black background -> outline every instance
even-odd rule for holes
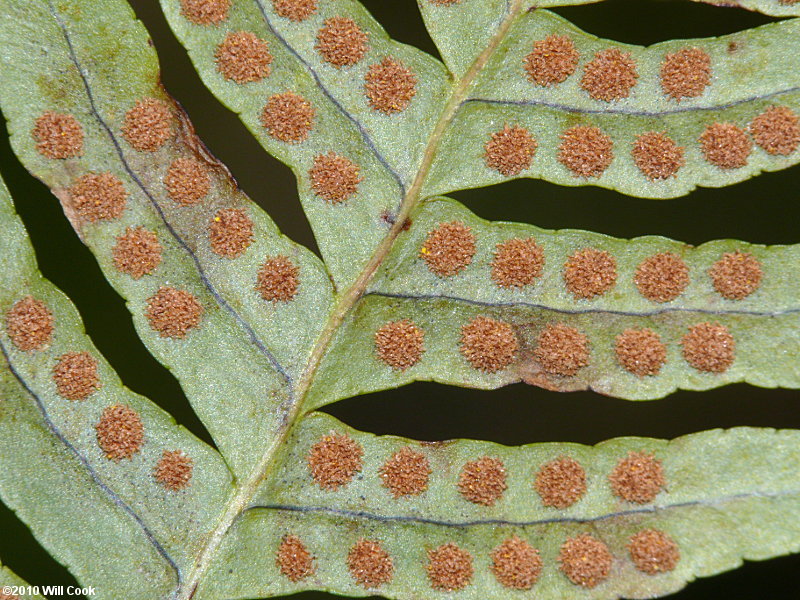
[[[701,430],[744,425],[800,429],[799,392],[738,385],[703,393],[679,392],[661,401],[633,403],[589,393],[558,394],[522,385],[486,392],[419,383],[408,387],[355,398],[327,407],[327,411],[358,429],[428,440],[464,437],[489,440],[512,445],[544,441],[568,441],[592,444],[614,436],[635,435],[669,438]],[[454,195],[483,218],[529,222],[545,228],[582,228],[622,237],[659,234],[696,244],[716,238],[737,238],[764,244],[800,243],[797,227],[800,216],[800,166],[778,173],[766,174],[728,189],[696,191],[685,198],[666,201],[640,200],[597,188],[563,188],[539,181],[521,180],[490,188],[458,193]],[[72,298],[85,320],[87,331],[129,388],[152,398],[198,435],[211,442],[206,430],[193,414],[174,377],[148,354],[136,335],[121,298],[108,286],[89,251],[80,244],[49,191],[25,172],[10,150],[6,134],[0,138],[0,167],[34,243],[42,272]],[[188,111],[199,134],[214,154],[227,164],[244,190],[269,213],[287,235],[317,251],[311,232],[301,210],[291,172],[264,152],[239,121],[206,91],[160,13],[157,0],[131,0],[132,5],[149,30],[161,58],[163,83]],[[668,39],[720,35],[770,22],[770,18],[737,9],[726,9],[678,0],[611,0],[598,4],[557,10],[589,33],[629,43],[648,44]],[[698,581],[672,597],[677,600],[722,599],[800,599],[800,555],[751,564],[717,577]],[[1,504],[2,561],[34,585],[75,584],[69,573],[40,548],[26,527]],[[437,54],[423,26],[414,0],[363,0],[366,5],[394,38]],[[297,600],[333,598],[325,593],[302,593]]]

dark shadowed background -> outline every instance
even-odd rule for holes
[[[400,389],[354,398],[325,409],[357,429],[429,440],[469,437],[513,445],[544,441],[566,441],[592,444],[611,437],[630,435],[670,438],[700,430],[744,425],[800,429],[800,391],[768,390],[739,385],[703,393],[680,392],[660,401],[637,403],[611,399],[592,393],[559,394],[519,384],[488,392],[421,383]],[[718,238],[736,238],[763,244],[800,243],[800,170],[799,166],[779,173],[766,174],[728,189],[697,191],[684,198],[666,201],[640,200],[596,188],[562,188],[543,182],[526,180],[454,194],[482,218],[528,222],[544,228],[581,228],[621,237],[658,234],[695,244]],[[72,298],[85,320],[87,331],[129,388],[153,399],[199,436],[210,442],[207,432],[194,415],[174,377],[151,357],[136,335],[122,299],[107,284],[89,251],[77,240],[50,191],[27,174],[10,151],[5,131],[0,138],[0,168],[34,243],[42,272]],[[294,179],[289,170],[265,153],[232,113],[219,104],[202,85],[184,51],[171,34],[155,0],[130,0],[139,18],[145,22],[161,57],[163,83],[189,113],[202,140],[231,170],[243,189],[273,217],[283,231],[295,240],[317,250],[297,197]],[[609,0],[599,4],[561,9],[556,11],[594,35],[644,45],[668,39],[721,35],[769,22],[769,18],[737,9],[725,9],[679,0]],[[676,600],[751,599],[800,599],[800,555],[759,563],[747,563],[743,568],[714,578],[697,581],[671,598]],[[4,562],[33,585],[75,584],[69,573],[40,548],[26,527],[0,504],[0,550]],[[413,0],[362,0],[394,38],[436,54]],[[296,600],[334,598],[324,593],[301,593]]]

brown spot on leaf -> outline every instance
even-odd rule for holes
[[[429,0],[432,4],[444,6],[450,6],[458,4],[463,0]]]
[[[225,79],[241,84],[258,81],[270,75],[273,58],[266,41],[259,38],[254,33],[243,31],[228,33],[223,41],[217,47],[214,54],[218,70]]]
[[[402,371],[416,364],[420,359],[424,350],[424,332],[410,320],[406,319],[399,321],[386,323],[375,332],[375,346],[378,357],[386,364],[395,369]]]
[[[335,491],[349,483],[362,467],[363,448],[346,434],[331,433],[322,437],[311,449],[307,457],[308,468],[314,480],[323,490]]]
[[[253,222],[243,209],[220,209],[211,220],[209,224],[209,238],[212,251],[217,254],[226,258],[234,259],[242,255],[251,244],[253,240]]]
[[[478,460],[467,462],[462,469],[459,477],[458,484],[459,491],[464,498],[472,503],[487,506],[493,506],[500,499],[507,488],[506,477],[506,470],[502,461],[498,459],[489,457],[483,457]]]
[[[155,233],[142,227],[133,228],[128,227],[125,233],[117,237],[112,253],[114,264],[117,270],[130,276],[134,279],[139,279],[146,274],[152,273],[159,265],[162,259],[162,248]]]
[[[538,145],[527,129],[517,126],[510,127],[507,123],[503,129],[492,134],[485,145],[485,160],[487,167],[495,170],[507,177],[519,175],[523,171],[529,169]]]
[[[29,295],[16,302],[6,314],[6,331],[13,344],[21,351],[42,350],[51,343],[54,327],[53,315],[43,302]]]
[[[47,111],[37,118],[31,134],[36,141],[36,150],[42,155],[51,159],[64,159],[83,155],[83,148],[84,132],[79,122],[71,115]]]
[[[454,543],[448,543],[428,551],[428,562],[426,569],[429,580],[434,589],[446,591],[455,591],[463,589],[470,584],[474,573],[472,557],[470,553],[460,548]]]
[[[627,329],[617,336],[615,340],[615,350],[617,358],[622,367],[633,374],[640,377],[657,375],[666,360],[666,347],[657,333],[650,329],[644,328],[639,330],[633,329]]]
[[[688,334],[684,335],[681,342],[683,355],[686,361],[693,367],[701,372],[722,373],[728,370],[735,360],[735,341],[728,328],[718,323],[704,322],[691,327]]]
[[[161,337],[172,338],[185,338],[189,331],[199,326],[204,311],[203,307],[192,293],[170,287],[160,287],[156,294],[150,297],[147,301],[146,315],[153,330],[158,332]]]
[[[707,52],[697,47],[679,49],[676,53],[667,53],[662,63],[660,72],[662,91],[667,95],[678,101],[687,98],[695,98],[701,96],[710,83],[711,73],[711,58]]]
[[[260,118],[262,124],[273,138],[286,143],[296,144],[306,140],[314,125],[315,110],[305,98],[293,92],[286,92],[273,95],[268,99]]]
[[[539,578],[542,568],[542,561],[538,551],[525,541],[515,536],[508,539],[494,549],[491,555],[492,562],[491,569],[499,583],[505,587],[518,590],[526,590],[531,588]]]
[[[347,561],[350,574],[357,584],[365,588],[376,588],[391,581],[393,576],[394,567],[392,558],[379,542],[362,538],[353,545],[349,551]]]
[[[118,218],[124,212],[128,195],[122,182],[114,175],[105,171],[104,173],[82,175],[69,189],[70,203],[82,222],[89,222],[93,223],[102,220],[110,220]]]
[[[164,183],[170,198],[182,206],[189,206],[199,201],[209,193],[211,185],[211,181],[208,168],[200,161],[189,158],[179,158],[172,162],[164,179]]]
[[[59,395],[67,399],[76,401],[83,400],[100,388],[100,381],[97,370],[98,366],[97,360],[87,352],[71,352],[60,356],[53,370],[52,377]]]
[[[565,509],[577,502],[586,493],[586,473],[583,467],[576,460],[566,456],[562,456],[543,465],[536,476],[534,486],[544,505],[559,509]]]
[[[95,427],[99,446],[108,459],[119,460],[125,458],[130,458],[141,449],[144,439],[144,429],[139,413],[126,405],[114,405],[105,408],[98,423]]]
[[[442,223],[436,228],[430,231],[420,251],[420,255],[425,261],[430,271],[441,277],[449,277],[457,274],[471,263],[476,250],[476,238],[470,227],[461,222],[455,221],[448,223]]]
[[[644,452],[630,452],[627,456],[619,461],[609,476],[609,480],[613,493],[618,497],[629,502],[643,504],[652,502],[663,488],[666,482],[661,461],[657,459],[651,454]]]
[[[317,34],[316,49],[324,60],[336,68],[354,65],[362,59],[368,50],[367,45],[368,34],[359,27],[354,20],[350,18],[337,16],[325,20],[323,26]]]
[[[293,299],[298,292],[299,284],[299,269],[286,255],[280,255],[267,258],[258,272],[256,289],[264,300],[274,302],[287,302]]]
[[[216,24],[227,19],[230,6],[230,0],[180,0],[183,15],[190,21],[197,25],[209,25]]]
[[[738,251],[730,253],[724,253],[720,259],[710,268],[709,275],[717,292],[727,299],[734,300],[741,300],[756,291],[760,285],[763,277],[763,272],[760,262],[752,254]]]
[[[171,116],[170,110],[164,102],[153,98],[145,98],[136,102],[134,107],[127,111],[121,130],[124,138],[134,149],[144,152],[154,152],[161,148],[172,135]]]
[[[638,570],[649,575],[653,575],[673,571],[680,559],[680,549],[674,540],[664,532],[653,529],[646,529],[631,537],[627,545],[631,559]]]
[[[664,133],[648,132],[637,136],[632,151],[632,155],[637,166],[644,175],[652,181],[667,179],[675,176],[685,163],[684,154],[684,147],[680,147],[669,137]]]
[[[380,474],[383,485],[392,493],[395,498],[420,495],[427,490],[429,477],[432,471],[428,460],[422,453],[414,451],[409,447],[404,447],[389,458],[381,468]]]
[[[689,271],[684,261],[677,254],[669,252],[663,252],[651,256],[643,260],[638,266],[634,276],[634,282],[642,296],[654,302],[665,302],[672,301],[683,293],[689,283]]]
[[[416,94],[417,78],[402,62],[391,57],[386,57],[380,62],[370,66],[365,77],[364,90],[370,105],[373,109],[387,114],[391,114],[404,111]]]
[[[507,323],[483,316],[477,316],[466,325],[462,326],[461,331],[460,352],[470,363],[474,368],[485,372],[492,373],[506,369],[514,361],[518,348],[518,342],[512,327]]]
[[[584,66],[584,74],[580,85],[593,99],[609,102],[629,97],[632,88],[636,85],[638,77],[636,65],[629,52],[623,52],[616,48],[611,48],[597,52],[592,60]]]
[[[722,169],[734,169],[746,166],[752,149],[752,143],[746,132],[732,123],[717,123],[707,126],[699,140],[703,154],[709,163]]]
[[[749,129],[757,144],[768,153],[774,155],[790,155],[800,146],[800,120],[795,112],[787,106],[771,106],[752,120]]]
[[[494,257],[491,266],[491,277],[495,284],[503,288],[515,287],[519,288],[533,283],[541,276],[545,262],[544,251],[533,238],[513,238],[496,245]]]
[[[573,42],[569,37],[557,35],[551,35],[544,39],[534,42],[533,49],[524,59],[524,68],[530,81],[541,86],[547,87],[563,82],[576,71],[580,55]]]
[[[154,477],[162,486],[171,491],[179,491],[189,486],[192,477],[193,469],[193,460],[181,450],[169,451],[165,450],[157,464],[154,473]]]
[[[616,284],[617,274],[616,259],[606,251],[593,248],[586,248],[570,255],[564,267],[563,277],[567,290],[578,299],[590,299],[605,293]]]
[[[318,0],[271,0],[276,13],[280,16],[291,20],[295,22],[300,22],[305,20],[317,11],[318,5]]]
[[[294,535],[285,535],[282,540],[276,554],[276,565],[282,574],[292,582],[296,583],[309,576],[315,572],[314,559],[300,539],[300,538]]]
[[[597,127],[591,126],[575,126],[564,132],[560,137],[562,141],[559,147],[558,160],[577,177],[599,177],[609,167],[613,160],[613,143],[610,137]]]
[[[604,581],[610,574],[613,558],[606,544],[589,534],[583,534],[576,537],[567,539],[561,547],[558,558],[561,570],[572,583],[587,588],[593,588]]]
[[[537,346],[533,353],[534,357],[545,372],[566,377],[575,375],[580,369],[588,365],[590,354],[588,338],[574,328],[561,323],[545,327],[538,337]]]
[[[309,176],[311,180],[311,188],[316,195],[333,204],[337,204],[347,200],[357,193],[359,184],[362,180],[359,174],[359,166],[348,159],[333,152],[323,155],[319,155],[314,158],[313,165],[309,172]]]

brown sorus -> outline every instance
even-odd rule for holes
[[[209,224],[209,240],[212,251],[220,256],[232,259],[241,256],[253,241],[253,222],[243,209],[228,208],[219,210],[211,220]]]
[[[638,266],[634,276],[634,283],[642,296],[654,302],[665,302],[672,301],[683,293],[689,283],[689,270],[685,263],[679,255],[669,252],[663,252],[651,256],[643,260]]]
[[[262,112],[260,119],[261,123],[271,136],[280,141],[292,144],[300,143],[306,140],[314,125],[315,110],[305,98],[291,91],[270,96]]]
[[[295,22],[300,22],[306,19],[316,12],[318,7],[318,0],[271,0],[276,13],[280,16],[291,20]]]
[[[59,113],[51,111],[47,111],[37,118],[31,134],[36,141],[36,150],[45,157],[53,159],[63,159],[81,156],[83,151],[84,132],[79,122],[72,115]]]
[[[502,461],[498,459],[489,457],[483,457],[478,460],[467,462],[462,469],[459,477],[458,484],[459,491],[464,498],[472,503],[484,506],[493,506],[500,499],[507,488],[506,477],[506,470]]]
[[[627,329],[617,336],[615,340],[615,350],[617,358],[622,367],[631,373],[640,377],[657,375],[660,371],[667,358],[666,348],[658,334],[649,328],[637,329]]]
[[[351,547],[347,559],[348,568],[352,577],[357,584],[365,588],[376,588],[391,581],[393,576],[394,567],[392,558],[379,542],[362,538]]]
[[[669,535],[661,531],[653,529],[646,529],[632,536],[629,540],[627,546],[631,559],[638,570],[649,575],[653,575],[673,571],[680,559],[680,551],[678,545]]]
[[[525,590],[532,588],[540,576],[542,568],[542,561],[538,551],[526,541],[514,536],[501,544],[494,549],[491,555],[492,562],[491,569],[500,584],[510,589]]]
[[[768,153],[774,155],[790,155],[800,146],[800,120],[795,112],[787,106],[771,106],[752,120],[749,130],[757,144]]]
[[[417,78],[405,64],[395,58],[386,56],[381,62],[370,66],[365,77],[364,90],[369,103],[373,109],[387,114],[391,114],[404,111],[416,94]]]
[[[646,177],[652,181],[662,180],[674,177],[685,164],[684,153],[685,148],[679,146],[669,137],[665,133],[653,132],[648,132],[637,136],[632,152],[635,164]]]
[[[675,53],[666,54],[661,65],[660,73],[662,90],[668,96],[678,101],[687,98],[695,98],[701,96],[710,83],[711,75],[711,59],[708,53],[697,47],[681,48]]]
[[[219,23],[227,18],[230,5],[230,0],[180,0],[183,15],[189,20],[195,24],[200,25],[210,25]]]
[[[561,570],[572,583],[587,588],[592,588],[603,582],[610,574],[613,558],[606,544],[589,534],[583,534],[576,537],[567,539],[561,547],[558,558]]]
[[[564,267],[563,277],[567,290],[578,299],[590,299],[605,293],[616,284],[617,274],[616,259],[606,251],[593,248],[585,248],[570,255]]]
[[[613,160],[613,143],[610,137],[597,127],[591,126],[575,126],[565,131],[560,137],[561,141],[557,159],[577,177],[599,177],[609,167]]]
[[[217,47],[214,54],[218,70],[224,78],[242,84],[258,81],[270,75],[273,58],[266,41],[259,38],[253,33],[245,31],[228,32],[223,41]]]
[[[113,405],[104,409],[99,422],[95,426],[98,444],[108,459],[119,460],[125,458],[130,458],[141,449],[144,441],[144,428],[139,414],[130,407],[123,405]]]
[[[636,65],[629,52],[623,52],[616,48],[610,48],[596,53],[593,59],[584,66],[584,74],[581,80],[581,87],[594,99],[608,102],[623,99],[628,97],[632,88],[636,85],[638,77]]]
[[[724,298],[732,300],[741,300],[753,293],[759,288],[763,277],[763,272],[760,262],[752,254],[736,250],[731,253],[724,253],[720,259],[713,264],[709,271],[714,287]]]
[[[164,179],[164,183],[170,198],[182,206],[189,206],[199,201],[209,193],[211,186],[211,181],[208,168],[200,161],[189,158],[179,158],[172,162]]]
[[[93,223],[102,220],[110,220],[120,217],[125,209],[128,195],[120,179],[108,172],[103,173],[82,175],[69,189],[71,204],[81,221]]]
[[[559,509],[565,509],[577,502],[586,493],[586,473],[583,467],[571,457],[561,456],[543,465],[538,472],[535,479],[534,486],[544,505]]]
[[[685,359],[690,365],[699,371],[713,373],[722,373],[728,370],[735,360],[735,341],[728,328],[718,323],[704,322],[691,327],[689,331],[682,339],[682,352]]]
[[[461,222],[455,221],[448,223],[442,223],[428,233],[426,240],[420,250],[420,255],[426,263],[430,271],[440,277],[447,277],[454,276],[470,264],[476,251],[476,238],[470,227]]]
[[[331,433],[322,437],[310,450],[307,457],[307,462],[310,473],[316,484],[325,490],[334,491],[349,483],[362,467],[363,448],[346,434]]]
[[[533,283],[541,276],[545,262],[544,252],[541,246],[537,244],[534,238],[513,238],[496,245],[494,258],[491,264],[491,277],[495,284],[501,287],[508,288],[513,287],[520,288]]]
[[[589,364],[590,351],[588,338],[574,328],[561,323],[546,326],[539,335],[536,348],[533,353],[534,357],[544,371],[551,374],[566,376],[573,376],[582,368]]]
[[[296,296],[299,286],[299,269],[285,254],[272,257],[268,257],[262,265],[258,272],[256,289],[264,300],[274,302],[288,302]]]
[[[193,460],[181,450],[169,451],[165,450],[154,471],[154,477],[162,486],[171,491],[178,491],[188,487],[191,481],[193,470]]]
[[[153,98],[145,98],[140,100],[130,109],[126,113],[121,130],[124,138],[136,151],[149,152],[154,152],[161,148],[172,135],[171,114],[169,109],[165,103]]]
[[[717,122],[707,126],[699,139],[704,156],[709,163],[722,169],[734,169],[746,166],[752,149],[752,143],[746,132],[732,123],[721,123]]]
[[[485,372],[492,373],[506,369],[514,361],[518,348],[517,338],[512,327],[507,323],[483,316],[477,316],[461,328],[460,352],[474,368]]]
[[[381,468],[380,475],[383,485],[392,493],[395,498],[420,495],[427,490],[429,477],[432,471],[428,460],[424,454],[415,451],[408,447],[404,447],[392,455]]]
[[[618,497],[629,502],[644,504],[653,501],[666,484],[662,463],[651,454],[644,452],[635,452],[631,451],[627,456],[619,461],[609,476],[609,480],[613,493]]]
[[[538,145],[527,129],[517,126],[510,126],[506,124],[503,129],[492,134],[485,145],[485,162],[488,167],[507,177],[519,175],[523,171],[529,169]]]
[[[333,204],[337,204],[346,201],[356,194],[358,190],[358,185],[362,180],[359,174],[359,166],[348,159],[333,152],[323,155],[318,155],[314,158],[312,167],[309,171],[309,176],[311,180],[311,188],[316,195]]]
[[[133,228],[128,227],[125,233],[117,237],[112,253],[114,264],[117,270],[130,276],[134,279],[139,279],[146,274],[152,273],[159,265],[162,259],[162,248],[155,233],[142,227]]]
[[[193,329],[199,326],[201,321],[204,310],[202,306],[193,294],[184,290],[162,286],[156,293],[147,300],[146,316],[152,329],[162,337],[169,338],[184,338]]]
[[[392,368],[402,371],[416,364],[420,359],[424,350],[424,332],[410,320],[406,319],[398,321],[386,323],[375,332],[375,347],[379,359]]]
[[[317,34],[316,49],[324,60],[336,68],[354,65],[362,59],[368,50],[367,44],[368,34],[361,29],[354,20],[350,18],[337,16],[325,20],[323,26]]]
[[[6,331],[13,344],[20,350],[24,351],[41,350],[48,346],[52,339],[54,319],[52,314],[43,302],[28,295],[15,303],[11,309],[6,313]]]
[[[434,589],[446,591],[456,591],[464,588],[471,583],[474,572],[472,556],[469,552],[460,548],[454,543],[448,543],[427,551],[428,561],[426,569],[429,580]]]
[[[315,572],[314,559],[300,539],[300,538],[294,535],[285,535],[282,539],[280,544],[276,553],[276,565],[281,573],[288,578],[291,582],[296,583],[307,577]]]
[[[52,377],[59,395],[70,400],[83,400],[100,388],[100,380],[98,374],[98,362],[87,352],[69,352],[59,357],[58,361],[53,369]]]
[[[548,87],[562,82],[575,72],[580,56],[573,41],[568,36],[551,35],[544,39],[534,42],[533,49],[524,59],[524,68],[530,81],[541,86]]]

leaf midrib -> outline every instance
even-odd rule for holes
[[[289,436],[293,427],[302,415],[306,397],[321,363],[333,338],[348,315],[364,294],[369,283],[392,249],[410,214],[422,199],[421,193],[445,132],[451,124],[464,100],[470,87],[505,37],[522,10],[524,0],[511,0],[508,5],[507,13],[487,45],[464,76],[458,81],[429,138],[419,167],[412,184],[404,196],[394,223],[362,271],[348,289],[339,296],[339,300],[313,347],[306,367],[295,389],[295,400],[284,416],[282,426],[265,451],[248,479],[238,486],[231,498],[218,524],[210,535],[186,581],[185,588],[177,590],[176,597],[180,600],[190,600],[207,571],[223,539],[240,514],[246,510],[262,483],[269,475],[279,451]]]

